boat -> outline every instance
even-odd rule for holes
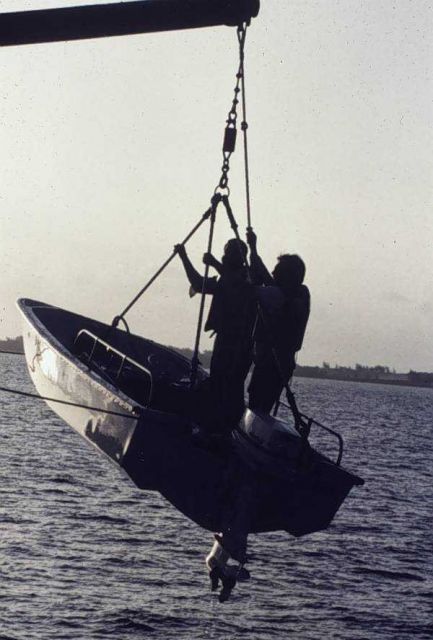
[[[280,419],[246,410],[230,441],[222,447],[207,437],[205,396],[199,391],[206,388],[207,372],[200,366],[198,370],[198,384],[193,390],[189,383],[190,361],[172,349],[126,331],[54,306],[22,298],[17,304],[24,320],[23,334],[25,354],[30,376],[38,392],[55,412],[89,443],[95,447],[125,472],[140,489],[158,491],[176,508],[201,527],[212,532],[224,530],[246,487],[254,486],[254,496],[249,505],[247,534],[283,530],[297,537],[327,528],[352,487],[363,484],[362,479],[310,447],[293,425]]]

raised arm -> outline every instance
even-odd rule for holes
[[[247,240],[250,250],[250,262],[252,279],[254,285],[267,285],[271,286],[275,284],[272,276],[267,269],[257,252],[257,236],[251,228],[247,232]]]
[[[175,249],[181,260],[190,284],[197,293],[203,292],[204,277],[198,273],[192,264],[188,256],[184,244],[175,245]],[[212,294],[215,292],[216,284],[216,278],[208,278],[207,280],[205,292],[207,294]]]
[[[222,263],[215,258],[212,254],[207,252],[203,256],[203,263],[212,267],[216,270],[219,275],[222,275],[223,267]]]

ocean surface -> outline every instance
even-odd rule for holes
[[[342,465],[364,477],[366,486],[354,488],[328,530],[296,540],[283,532],[250,536],[251,581],[237,585],[230,601],[221,605],[210,591],[203,560],[212,543],[211,535],[187,520],[156,493],[139,492],[129,480],[54,415],[43,402],[0,393],[0,640],[156,639],[238,639],[264,640],[291,638],[298,640],[430,640],[433,636],[433,390],[319,380],[296,379],[293,387],[302,410],[341,432],[346,443]],[[1,386],[32,390],[22,357],[1,355],[0,360]]]

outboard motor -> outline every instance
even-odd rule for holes
[[[260,469],[274,475],[285,475],[290,469],[295,470],[303,449],[303,441],[298,431],[289,423],[265,414],[247,409],[244,414],[237,428],[233,433],[234,442],[238,453],[247,464],[254,469]]]
[[[218,598],[221,603],[228,600],[234,587],[238,581],[245,581],[250,578],[250,574],[248,570],[243,567],[241,562],[237,566],[229,564],[229,560],[233,559],[223,545],[223,537],[217,534],[215,537],[215,541],[210,552],[206,558],[206,565],[209,572],[209,576],[211,583],[211,591],[217,591],[221,580],[222,588]]]

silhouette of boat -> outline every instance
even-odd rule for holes
[[[206,422],[212,409],[206,406],[206,371],[199,366],[197,389],[191,389],[189,383],[190,361],[170,348],[95,320],[37,301],[22,299],[17,302],[24,319],[23,337],[26,358],[31,378],[40,395],[70,404],[48,401],[48,405],[86,440],[106,455],[127,474],[140,489],[158,491],[187,517],[209,531],[221,531],[244,500],[245,490],[250,491],[247,518],[249,532],[284,530],[296,537],[327,528],[353,486],[363,484],[363,480],[311,448],[292,425],[270,416],[256,414],[247,409],[231,439],[221,444],[208,435]]]

